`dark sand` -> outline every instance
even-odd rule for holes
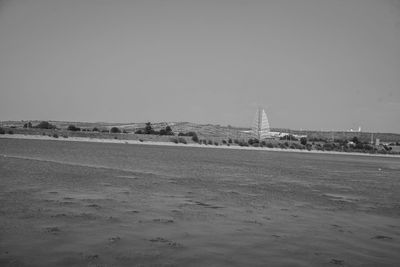
[[[108,144],[103,144],[1,139],[0,144],[0,266],[400,266],[400,159],[391,158],[228,150]]]

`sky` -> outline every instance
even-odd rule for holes
[[[258,107],[265,108],[271,127],[318,130],[347,130],[361,126],[364,131],[400,133],[400,1],[390,0],[279,0],[273,1],[197,0],[122,1],[100,0],[14,0],[0,0],[0,120],[63,120],[67,121],[142,122],[183,121],[238,126],[251,126]]]

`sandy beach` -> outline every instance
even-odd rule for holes
[[[398,158],[368,157],[307,153],[286,153],[250,150],[204,149],[191,147],[131,145],[91,142],[69,142],[15,139],[0,139],[0,238],[0,266],[271,266],[397,266],[399,261],[400,239],[399,187],[400,167]]]

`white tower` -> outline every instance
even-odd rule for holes
[[[252,131],[254,136],[259,140],[266,138],[270,136],[270,127],[267,116],[264,109],[259,108],[257,111],[255,119],[253,124],[253,128]]]

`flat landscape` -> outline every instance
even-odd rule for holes
[[[299,153],[164,146],[11,139],[3,138],[0,142],[0,266],[399,266],[400,255],[400,158]]]

